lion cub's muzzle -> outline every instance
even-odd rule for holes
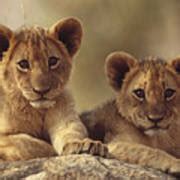
[[[51,85],[51,80],[52,80],[50,76],[47,74],[42,73],[40,72],[36,72],[36,75],[35,73],[31,80],[32,88],[35,93],[42,96],[48,93],[51,89],[52,83]]]
[[[152,128],[157,129],[161,128],[161,125],[160,125],[163,120],[165,120],[166,116],[165,118],[166,115],[164,111],[163,113],[153,114],[148,114],[147,117],[146,117],[148,121],[149,121],[153,124],[151,128],[150,129]]]
[[[144,133],[147,135],[151,135],[151,136],[156,134],[159,133],[166,132],[169,128],[170,124],[167,121],[168,116],[167,115],[165,111],[161,111],[161,113],[151,114],[153,113],[148,114],[147,117],[146,117],[149,122],[151,122],[151,126],[149,128],[145,129]],[[165,121],[164,123],[162,122]]]
[[[147,120],[154,124],[158,124],[162,122],[160,121],[163,121],[165,118],[167,114],[166,109],[164,106],[164,104],[161,105],[160,103],[159,105],[155,105],[157,106],[153,105],[149,106],[145,114],[146,114],[146,116]]]
[[[31,106],[33,106],[35,108],[48,108],[53,107],[56,102],[53,100],[47,98],[47,94],[50,92],[51,88],[49,84],[46,84],[48,85],[41,87],[43,86],[39,87],[33,87],[33,92],[39,96],[40,97],[35,100],[30,102]]]

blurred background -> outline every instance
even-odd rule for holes
[[[169,59],[173,58],[180,54],[180,0],[174,0],[106,0],[39,0],[0,0],[0,23],[8,26],[12,29],[15,29],[25,24],[28,25],[32,25],[37,24],[41,26],[48,27],[58,20],[64,17],[71,16],[77,17],[82,21],[84,28],[84,36],[81,48],[74,60],[74,68],[70,84],[69,84],[75,98],[78,111],[90,109],[112,97],[114,93],[108,85],[104,73],[104,61],[107,55],[113,51],[122,50],[130,53],[139,58],[150,55],[160,56]]]

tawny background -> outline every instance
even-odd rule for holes
[[[8,26],[13,29],[15,29],[25,24],[30,25],[36,24],[47,27],[63,17],[73,16],[77,17],[82,21],[84,28],[84,36],[81,48],[74,60],[75,65],[70,84],[70,88],[71,88],[76,101],[78,111],[89,109],[112,97],[114,93],[108,85],[104,73],[104,59],[111,51],[123,50],[128,52],[137,57],[143,57],[148,55],[152,55],[164,57],[167,59],[173,58],[180,55],[180,1],[176,0],[103,0],[22,0],[0,0],[0,23]]]

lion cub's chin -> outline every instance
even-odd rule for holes
[[[145,134],[149,136],[153,136],[167,133],[167,129],[151,129],[144,131],[144,135]]]
[[[30,101],[30,105],[33,107],[37,109],[41,109],[44,108],[42,109],[47,108],[45,109],[53,107],[56,103],[56,101],[52,100],[38,100],[36,101]]]

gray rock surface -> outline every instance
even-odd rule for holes
[[[111,180],[142,179],[168,180],[172,179],[176,179],[176,178],[156,170],[148,168],[145,168],[135,165],[128,164],[114,159],[105,159],[100,157],[83,154],[84,155],[72,155],[57,157],[37,159],[26,161],[22,161],[10,163],[6,162],[7,163],[0,163],[0,180],[17,180],[21,179],[28,180]]]

